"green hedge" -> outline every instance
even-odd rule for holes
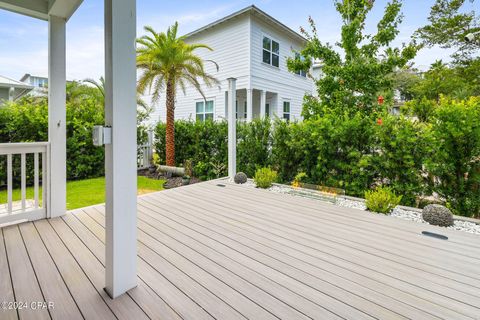
[[[345,189],[348,195],[363,196],[365,192],[379,185],[389,186],[395,194],[402,195],[402,205],[415,205],[418,197],[436,192],[446,199],[448,206],[457,214],[468,216],[479,216],[480,205],[480,99],[473,98],[467,101],[442,100],[428,123],[401,116],[381,115],[381,121],[376,117],[366,117],[360,114],[352,115],[331,112],[302,122],[264,121],[256,120],[249,124],[241,122],[237,123],[237,169],[252,177],[258,168],[269,167],[277,171],[279,180],[286,183],[291,182],[299,172],[307,173],[304,182]],[[175,125],[176,139],[176,161],[180,166],[187,160],[193,160],[194,174],[204,180],[227,175],[227,124],[223,122],[207,122],[177,121]],[[156,149],[159,153],[161,163],[165,161],[165,124],[159,123],[156,127]]]
[[[67,134],[67,180],[104,176],[104,149],[92,146],[92,125],[104,123],[103,109],[94,98],[86,98],[79,102],[67,102],[66,112],[67,124],[66,128]],[[20,142],[48,141],[48,103],[46,98],[40,97],[27,97],[15,103],[8,103],[0,108],[0,143]],[[20,156],[14,156],[14,181],[17,185],[20,175]],[[29,156],[27,160],[27,181],[33,181],[33,157]],[[6,181],[6,156],[0,160],[0,182]]]
[[[66,123],[67,143],[67,180],[73,180],[91,178],[104,176],[104,148],[94,147],[92,140],[92,129],[94,125],[100,125],[104,123],[104,100],[97,88],[89,87],[77,82],[67,84]],[[27,96],[14,102],[0,103],[0,143],[48,141],[48,101],[46,96]],[[149,110],[137,109],[137,143],[141,145],[147,142],[147,127],[139,122],[149,118]],[[20,156],[13,156],[13,178],[15,186],[19,186],[20,174]],[[33,155],[27,155],[27,184],[33,183]],[[0,187],[6,183],[6,157],[0,157]]]

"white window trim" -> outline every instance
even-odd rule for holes
[[[280,70],[281,62],[281,48],[280,41],[274,37],[266,33],[262,33],[261,42],[261,47],[260,45],[261,51],[261,63],[267,66],[269,66],[276,69],[276,70]],[[263,61],[263,51],[267,49],[263,49],[263,41],[264,37],[266,37],[273,41],[277,42],[279,46],[279,51],[278,56],[279,60],[279,65],[278,67],[273,65],[273,60],[272,56],[273,54],[277,55],[272,50],[273,44],[271,44],[271,49],[269,50],[270,54],[270,63],[267,63]]]
[[[195,121],[199,121],[197,119],[197,115],[199,114],[203,114],[204,118],[203,121],[205,121],[205,115],[207,114],[212,114],[212,119],[215,120],[216,118],[216,102],[214,97],[208,98],[208,97],[205,99],[196,99],[195,102],[194,106],[195,110]],[[205,112],[206,102],[208,102],[211,101],[213,102],[213,110],[211,113],[209,112],[207,113]],[[203,102],[204,104],[204,109],[203,113],[197,113],[196,106],[198,102]]]

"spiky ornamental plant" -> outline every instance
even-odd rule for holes
[[[206,99],[202,89],[202,83],[209,87],[219,83],[217,79],[205,71],[204,62],[210,62],[214,64],[218,70],[218,66],[214,61],[208,60],[204,60],[196,54],[196,50],[202,48],[212,51],[211,48],[203,44],[187,44],[184,37],[178,37],[178,22],[171,27],[165,32],[158,33],[152,28],[147,26],[143,29],[148,33],[137,40],[137,68],[142,72],[138,81],[137,89],[141,94],[148,90],[152,93],[152,102],[157,102],[163,90],[165,89],[166,95],[166,111],[167,115],[166,120],[166,164],[170,166],[175,166],[174,110],[175,108],[175,98],[178,88],[185,93],[187,85],[191,85]]]
[[[374,114],[382,108],[377,102],[378,95],[392,92],[392,81],[389,75],[397,68],[405,66],[407,62],[413,59],[420,47],[414,41],[399,48],[390,47],[391,43],[399,33],[398,26],[402,21],[401,4],[400,0],[394,0],[388,3],[385,9],[383,17],[377,24],[377,32],[373,35],[365,34],[365,24],[368,13],[372,10],[374,2],[365,0],[344,0],[335,2],[336,9],[341,16],[343,23],[341,31],[341,39],[336,45],[344,54],[340,54],[330,43],[322,43],[318,36],[314,20],[310,16],[309,20],[311,31],[300,30],[307,40],[305,47],[295,57],[287,60],[288,68],[292,71],[309,70],[314,61],[321,63],[322,67],[322,77],[316,82],[319,98],[307,97],[302,114],[306,119],[333,110],[342,112],[355,113],[359,111],[367,115]]]

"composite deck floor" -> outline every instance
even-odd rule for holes
[[[197,319],[447,319],[480,319],[480,237],[346,208],[337,207],[320,201],[243,187],[224,182],[224,188],[214,181],[138,197],[138,287],[113,301],[103,292],[105,255],[104,205],[75,210],[64,217],[0,228],[0,301],[29,303],[16,310],[0,310],[0,319]],[[38,301],[54,302],[54,308],[35,310],[29,304]],[[441,233],[449,237],[448,241],[427,237],[420,233],[424,230]]]

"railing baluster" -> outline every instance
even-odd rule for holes
[[[46,173],[47,165],[47,152],[42,152],[42,208],[46,209],[47,187],[48,184],[47,179],[47,171]]]
[[[148,151],[148,150],[146,146],[143,149],[143,166],[144,168],[147,167],[147,161],[148,155],[147,157]]]
[[[12,163],[12,154],[7,154],[7,214],[11,214],[12,212]]]
[[[27,154],[23,153],[21,155],[21,207],[24,212],[26,208],[26,155]]]
[[[36,152],[34,154],[34,203],[35,209],[38,209],[39,205],[39,154],[40,153]]]

